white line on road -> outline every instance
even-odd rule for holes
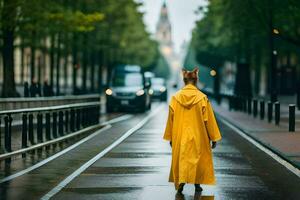
[[[41,198],[41,200],[47,200],[54,196],[75,178],[88,168],[90,166],[119,144],[132,134],[138,130],[149,121],[151,117],[155,115],[160,110],[163,105],[161,105],[153,111],[135,126],[127,131],[118,139],[94,157],[85,163],[79,168],[67,177],[55,187]]]
[[[275,160],[286,168],[297,176],[300,177],[300,170],[292,165],[292,164],[283,159],[279,156],[267,148],[263,146],[263,145],[256,141],[252,138],[246,134],[237,127],[231,123],[221,117],[219,117],[220,121],[225,124],[229,127],[235,131],[241,136],[248,141],[254,145],[259,149],[267,154]]]
[[[29,167],[16,173],[6,177],[0,180],[0,183],[6,182],[23,175],[32,171],[38,168],[55,159],[73,149],[77,147],[81,144],[94,137],[95,136],[108,129],[111,128],[111,124],[122,121],[128,119],[132,117],[132,115],[126,114],[127,115],[120,116],[101,124],[105,125],[104,127],[90,135],[84,138],[76,143],[61,151],[55,154],[48,158],[37,163],[36,164]]]

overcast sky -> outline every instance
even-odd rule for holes
[[[200,5],[205,5],[205,0],[166,0],[167,5],[169,12],[169,16],[172,26],[172,31],[174,44],[177,52],[178,52],[184,40],[188,41],[191,36],[191,32],[195,24],[195,22],[199,17],[194,13]],[[162,5],[164,0],[136,0],[144,3],[142,10],[145,14],[144,20],[146,25],[147,25],[148,29],[151,33],[155,33],[156,25],[159,17],[160,11]]]

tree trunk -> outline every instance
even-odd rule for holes
[[[20,77],[21,75],[20,80],[21,78],[21,83],[24,84],[24,76],[25,72],[24,74],[25,66],[25,61],[24,50],[23,39],[21,42],[21,72]]]
[[[69,44],[70,43],[66,42],[67,43],[65,48],[64,51],[64,82],[65,94],[67,93],[68,83],[68,66],[69,62],[68,58],[69,59],[68,57],[69,53],[68,55]],[[67,41],[67,35],[66,33],[65,38]]]
[[[85,48],[83,50],[83,61],[82,65],[83,69],[82,78],[83,83],[82,88],[84,93],[87,93],[87,76],[88,60],[88,50],[89,49]],[[87,34],[84,34],[83,37],[83,45],[86,45],[88,41]]]
[[[16,90],[14,72],[14,36],[15,24],[15,20],[17,13],[17,3],[16,1],[8,0],[3,0],[1,5],[2,9],[1,18],[2,16],[2,24],[1,22],[2,32],[3,45],[2,49],[3,65],[3,80],[2,97],[14,97],[19,96],[19,95]]]
[[[61,43],[61,33],[58,33],[57,42],[57,50],[56,65],[56,94],[57,96],[60,95],[60,67],[61,51],[60,45]]]
[[[78,36],[75,32],[73,35],[72,48],[72,61],[73,66],[72,71],[73,71],[72,76],[73,94],[75,94],[77,93],[77,70],[79,66],[78,59],[78,46],[77,44]]]
[[[53,89],[54,81],[54,74],[55,58],[55,54],[54,50],[55,46],[55,35],[53,34],[51,34],[51,39],[50,54],[50,85]]]
[[[91,67],[90,79],[91,83],[91,92],[95,92],[95,63],[96,65],[95,56],[95,51],[92,51],[91,53],[91,57],[90,61],[91,59],[91,65],[90,63]]]
[[[3,46],[2,50],[3,64],[3,80],[2,97],[14,97],[19,96],[19,95],[16,90],[14,72],[14,31],[3,28]]]
[[[30,56],[31,54],[30,65],[30,75],[31,83],[34,78],[36,82],[37,81],[36,78],[35,70],[36,66],[36,35],[35,31],[33,31],[31,37],[31,52]]]
[[[102,91],[102,68],[104,64],[103,57],[103,51],[99,50],[98,52],[97,61],[98,69],[97,78],[98,88],[97,86],[97,90],[100,94]]]

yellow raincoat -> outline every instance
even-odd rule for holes
[[[169,115],[164,135],[164,139],[172,142],[172,161],[169,179],[170,182],[174,182],[177,190],[180,183],[203,184],[215,184],[215,180],[211,148],[210,141],[217,141],[221,139],[221,135],[217,124],[214,115],[212,108],[205,94],[198,90],[195,86],[188,84],[174,95],[171,100],[169,107]]]

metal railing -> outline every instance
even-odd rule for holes
[[[87,95],[71,95],[65,96],[45,97],[28,97],[8,98],[0,98],[0,110],[13,110],[26,108],[45,107],[62,105],[69,104],[82,103],[99,101],[100,99],[100,95],[98,94],[91,94]]]
[[[20,149],[22,149],[42,143],[46,141],[50,141],[74,132],[86,127],[97,124],[99,123],[100,111],[100,100],[99,102],[79,103],[66,105],[46,107],[33,108],[13,110],[4,111],[0,111],[0,148],[4,149],[4,153],[12,152],[12,125],[13,121],[21,116],[21,144]],[[2,133],[5,139],[1,142]]]

